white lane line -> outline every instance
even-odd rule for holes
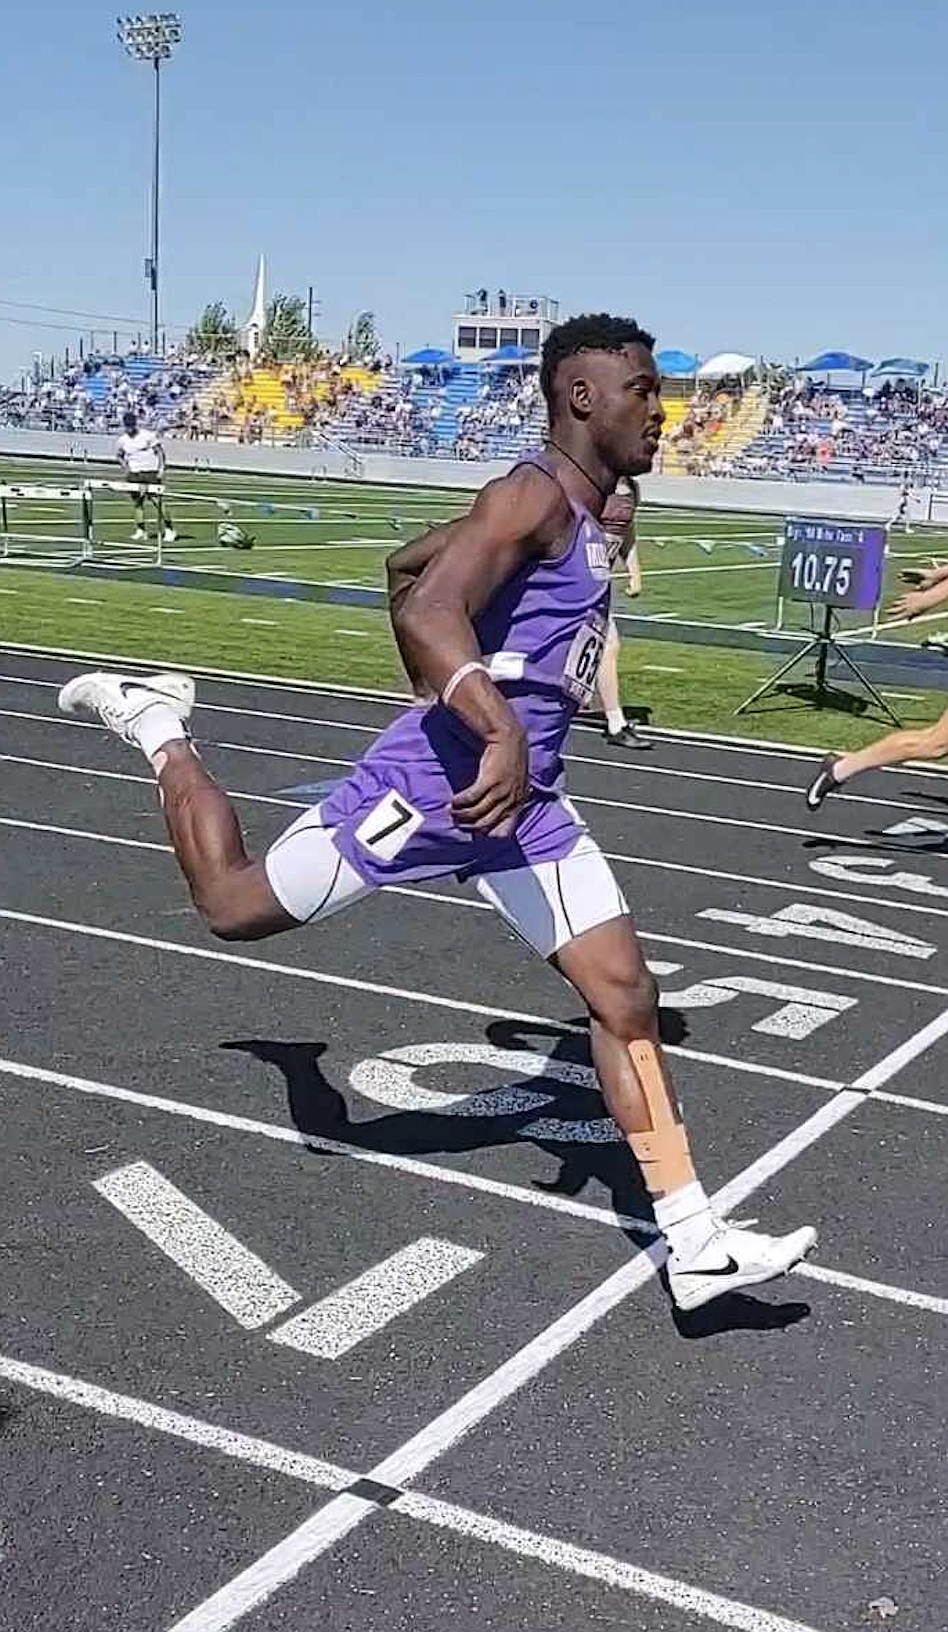
[[[300,1294],[286,1283],[259,1258],[146,1162],[139,1160],[105,1175],[94,1183],[94,1188],[246,1330],[260,1327],[300,1302]]]
[[[65,597],[65,604],[70,604],[90,606],[101,606],[105,604],[103,601],[84,597]]]
[[[176,615],[183,616],[187,615],[187,609],[181,608],[158,606],[151,606],[148,610],[155,614],[168,615]]]
[[[905,1306],[943,1315],[948,1314],[948,1299],[837,1271],[827,1271],[816,1265],[805,1263],[798,1266],[794,1272],[819,1282]]]
[[[130,1422],[238,1460],[333,1491],[345,1490],[359,1476],[353,1471],[283,1447],[268,1441],[236,1432],[91,1383],[0,1355],[0,1378],[119,1421]]]
[[[850,847],[874,848],[877,840],[814,827],[797,827],[756,821],[724,815],[601,797],[571,792],[572,803],[688,821],[751,830],[757,832],[843,843]],[[350,769],[357,762],[349,758],[330,757],[250,744],[207,739],[204,747],[303,763],[327,763]],[[0,710],[0,715],[56,726],[63,725],[101,731],[101,727],[91,722],[70,720],[10,710]],[[692,778],[690,773],[670,769],[659,773],[691,780],[719,781],[734,786],[769,788],[775,785],[707,775]],[[862,798],[858,802],[884,806],[888,809],[904,809],[921,816],[925,810],[914,803]],[[575,756],[565,756],[581,763],[602,764],[615,769],[615,762]],[[800,789],[789,787],[778,790],[802,793]]]
[[[130,1104],[137,1107],[309,1149],[333,1156],[345,1156],[360,1162],[478,1193],[616,1228],[645,1229],[645,1233],[654,1234],[654,1226],[605,1206],[600,1206],[552,1193],[493,1179],[473,1172],[439,1166],[419,1159],[303,1133],[294,1128],[220,1111],[201,1105],[145,1093],[7,1059],[0,1059],[0,1078],[6,1076],[85,1095]],[[367,1137],[371,1137],[371,1122],[367,1128]]]
[[[370,1471],[368,1478],[397,1487],[409,1484],[650,1279],[665,1259],[664,1243],[658,1241],[613,1274]],[[173,1627],[168,1632],[227,1632],[249,1609],[268,1601],[279,1588],[350,1532],[368,1515],[355,1512],[349,1495],[336,1498]],[[714,1204],[723,1210],[744,1199],[866,1099],[864,1094],[844,1091],[715,1195]],[[739,1605],[743,1618],[722,1623],[760,1632],[769,1625],[758,1612]]]
[[[856,1078],[850,1088],[844,1089],[815,1112],[810,1118],[723,1188],[714,1199],[723,1211],[729,1212],[746,1200],[748,1195],[853,1111],[873,1093],[944,1037],[948,1031],[948,1008]]]
[[[0,919],[50,929],[228,964],[428,1006],[513,1021],[583,1035],[586,1028],[579,1024],[420,991],[328,973],[303,966],[288,965],[202,947],[0,908]],[[835,1091],[839,1084],[833,1080],[748,1061],[742,1058],[668,1044],[664,1052],[678,1057],[735,1071]]]
[[[303,1133],[281,1124],[274,1124],[183,1101],[150,1094],[0,1058],[0,1078],[7,1076],[155,1111],[217,1127],[389,1169],[434,1183],[438,1183],[587,1221],[601,1227],[635,1232],[646,1239],[658,1235],[653,1221],[618,1212],[610,1206],[579,1202],[574,1198],[492,1179],[472,1172],[438,1166],[430,1162]],[[804,1270],[823,1282],[895,1301],[914,1302],[917,1295],[906,1289],[887,1289],[880,1283],[860,1282],[857,1287],[849,1274],[808,1263]],[[908,1109],[948,1116],[948,1104],[923,1100],[880,1089],[869,1089],[864,1097]],[[895,1292],[906,1294],[896,1299]]]
[[[331,697],[382,708],[406,709],[414,701],[409,693],[320,681],[303,681],[252,671],[224,670],[205,665],[190,664],[191,673],[234,688],[251,689],[267,688],[307,697]],[[746,738],[719,733],[667,727],[650,733],[656,741],[668,741],[672,745],[748,756],[810,762],[821,759],[829,747],[808,748],[778,740]],[[92,660],[114,668],[143,674],[168,665],[164,655],[147,658],[22,642],[2,641],[0,651],[27,661],[71,664],[78,660]],[[944,782],[948,772],[914,760],[896,769],[885,769],[885,776],[903,775]],[[22,676],[0,675],[0,681],[49,685],[53,683],[24,680]],[[601,727],[577,723],[576,729],[601,735]],[[352,729],[372,730],[376,735],[381,728],[359,726]]]
[[[241,624],[270,627],[279,627],[279,621],[273,619],[249,617],[245,616],[240,619]]]
[[[325,1359],[336,1360],[483,1259],[485,1254],[435,1237],[423,1237],[380,1262],[269,1333],[270,1340]]]
[[[813,1632],[801,1622],[772,1613],[564,1541],[447,1504],[418,1493],[408,1492],[395,1503],[392,1510],[484,1543],[490,1543],[522,1558],[528,1558],[619,1590],[672,1606],[690,1616],[700,1616],[737,1632]]]
[[[339,627],[334,632],[341,633],[353,638],[373,638],[370,631]]]
[[[676,947],[713,952],[724,956],[824,974],[832,974],[847,980],[888,986],[892,988],[948,997],[948,987],[819,963],[781,955],[765,953],[748,948],[724,945],[684,937],[639,930],[639,939]],[[448,905],[467,910],[493,911],[489,905],[427,888],[414,888],[410,886],[387,886],[384,893]],[[150,778],[111,772],[83,772],[82,768],[0,754],[0,762],[5,761],[123,780],[153,786]],[[51,824],[30,823],[12,818],[0,818],[0,825],[15,826],[33,831],[47,831],[63,836],[99,841],[103,836],[78,830],[57,827]],[[0,909],[0,917],[44,923],[82,933],[99,934],[107,938],[137,940],[116,931],[98,930],[90,926],[81,926],[54,920],[31,919],[23,915]],[[231,792],[230,797],[250,801],[261,799],[266,803],[295,809],[307,807],[295,802]],[[180,946],[184,952],[254,965],[256,961],[207,950],[202,952]],[[170,846],[149,841],[117,840],[113,841],[131,847],[145,847],[171,853]],[[909,905],[847,895],[846,899],[863,900],[880,906],[901,905],[910,910]],[[289,974],[301,974],[300,970],[290,966],[259,963],[260,967],[280,969]],[[684,1057],[705,1058],[713,1063],[720,1057],[691,1054],[685,1049],[678,1049]],[[637,859],[606,852],[607,859],[622,861]],[[739,1068],[751,1070],[755,1068],[732,1062]],[[930,909],[936,915],[943,916],[943,909]],[[746,882],[766,882],[749,878]],[[786,887],[803,890],[805,886]]]
[[[693,1611],[725,1625],[760,1632],[807,1632],[800,1625],[670,1579],[556,1539],[512,1527],[490,1518],[413,1492],[407,1492],[393,1505],[407,1518],[499,1546],[520,1556],[537,1558],[555,1568]],[[130,1422],[228,1457],[331,1491],[343,1491],[357,1480],[356,1472],[254,1437],[244,1435],[84,1381],[0,1355],[0,1377],[7,1381],[118,1421]],[[371,1504],[358,1502],[358,1518],[365,1517]]]

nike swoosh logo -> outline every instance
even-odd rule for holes
[[[725,1265],[719,1267],[704,1269],[684,1270],[677,1272],[681,1274],[698,1275],[709,1277],[722,1277],[739,1273],[741,1267],[730,1254]]]

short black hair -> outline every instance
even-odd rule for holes
[[[540,376],[541,389],[548,405],[552,409],[556,373],[562,361],[582,351],[601,351],[618,352],[630,345],[639,345],[650,351],[654,348],[654,337],[633,320],[601,313],[577,316],[566,321],[552,329],[543,346]]]
[[[128,410],[122,414],[122,421],[126,428],[129,429],[138,423],[138,416],[134,411]]]

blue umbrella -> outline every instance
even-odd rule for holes
[[[697,369],[699,359],[694,355],[681,350],[673,349],[667,349],[655,354],[655,362],[661,375],[666,378],[687,377],[693,377]]]
[[[828,351],[819,355],[807,363],[800,366],[798,372],[811,373],[851,372],[863,374],[872,369],[873,365],[871,361],[843,351]]]
[[[889,358],[880,362],[873,371],[873,376],[879,376],[888,375],[921,379],[928,371],[929,365],[925,362],[902,358]]]
[[[521,345],[511,343],[501,347],[488,355],[482,360],[486,363],[499,366],[517,365],[526,362],[539,362],[537,353]]]
[[[458,360],[452,353],[438,348],[425,347],[403,358],[401,366],[410,367],[445,367],[457,365]]]

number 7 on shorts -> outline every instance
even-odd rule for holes
[[[388,861],[395,859],[413,835],[423,824],[424,816],[399,794],[392,789],[372,809],[355,831],[354,838],[377,859]]]

